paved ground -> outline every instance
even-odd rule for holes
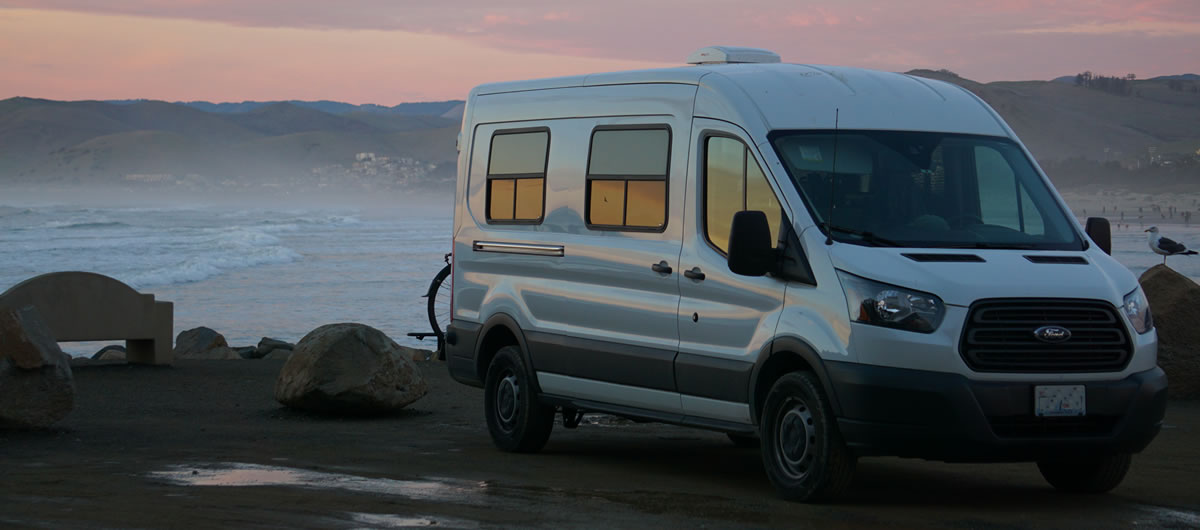
[[[0,527],[86,528],[243,527],[456,527],[853,528],[857,527],[1012,528],[1200,527],[1200,403],[1172,402],[1164,431],[1145,453],[1135,457],[1133,470],[1122,486],[1107,496],[1060,495],[1043,482],[1033,464],[955,465],[885,458],[862,459],[851,496],[837,505],[802,505],[775,500],[755,449],[736,449],[720,434],[653,424],[632,424],[597,415],[575,431],[557,428],[543,454],[509,455],[492,448],[483,419],[481,391],[451,382],[440,363],[421,364],[433,390],[410,411],[386,418],[340,419],[294,413],[274,403],[271,389],[281,361],[184,361],[171,368],[132,367],[121,364],[77,368],[77,409],[52,432],[0,433]]]

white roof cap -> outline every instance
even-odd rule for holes
[[[778,63],[782,60],[778,54],[768,50],[756,48],[728,46],[710,46],[699,49],[688,56],[687,64],[752,63]]]

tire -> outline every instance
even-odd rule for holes
[[[1074,493],[1096,494],[1109,492],[1120,484],[1126,475],[1131,465],[1131,454],[1116,454],[1114,455],[1092,456],[1037,461],[1039,470],[1047,482],[1060,491]]]
[[[819,382],[811,372],[794,372],[782,376],[772,387],[766,399],[760,426],[762,459],[768,476],[782,499],[803,502],[832,501],[845,493],[851,482],[857,461],[845,445],[837,429],[835,419]]]
[[[427,314],[431,327],[440,343],[444,338],[444,334],[450,319],[450,292],[440,288],[445,280],[451,274],[451,265],[446,265],[432,280],[427,291]]]
[[[727,437],[736,447],[743,448],[760,447],[760,440],[757,436],[737,433],[727,433]]]
[[[517,346],[507,346],[500,349],[490,363],[485,380],[485,414],[490,434],[495,445],[502,450],[512,452],[536,452],[542,449],[548,440],[554,421],[554,409],[540,403],[532,389],[530,372],[526,368]]]

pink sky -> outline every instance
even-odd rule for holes
[[[295,99],[323,99],[390,105],[407,101],[462,99],[475,84],[494,81],[679,65],[691,50],[710,44],[746,45],[773,49],[789,62],[850,65],[896,71],[918,68],[946,68],[978,81],[1048,79],[1087,70],[1109,75],[1137,74],[1140,78],[1200,71],[1200,0],[841,0],[608,0],[580,2],[561,0],[0,0],[0,98],[23,96],[73,100],[134,98],[225,101]]]

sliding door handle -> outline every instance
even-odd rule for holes
[[[663,260],[656,264],[653,264],[651,267],[654,272],[664,274],[671,274],[673,270],[665,260]]]

